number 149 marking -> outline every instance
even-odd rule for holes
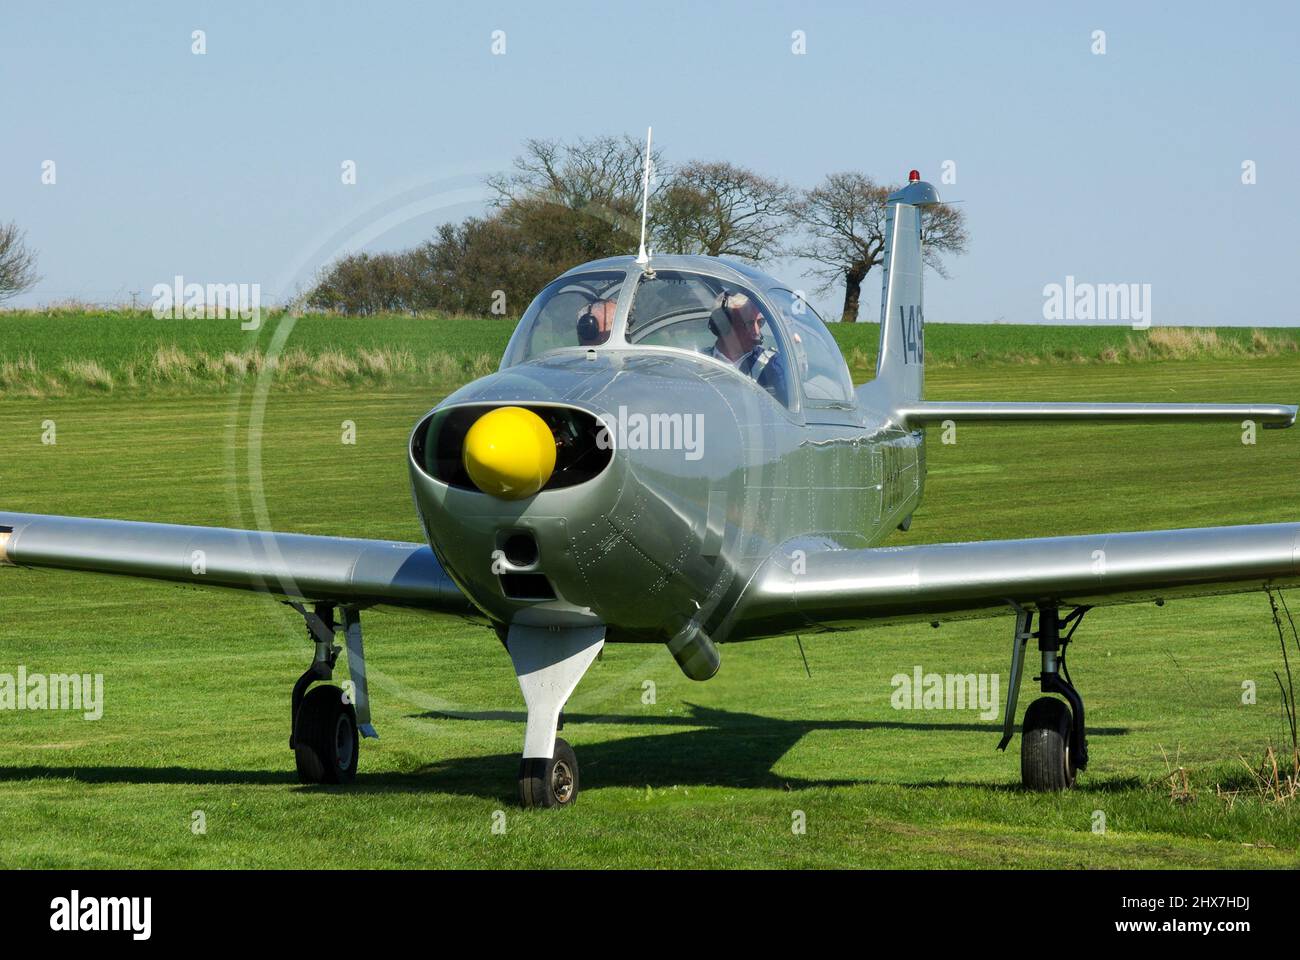
[[[923,321],[922,312],[920,306],[906,307],[899,305],[900,327],[903,343],[903,358],[905,364],[913,362],[920,363],[924,361],[923,330]]]

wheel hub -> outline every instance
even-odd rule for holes
[[[353,747],[353,739],[351,727],[347,715],[341,715],[336,723],[335,746],[335,762],[340,770],[346,770],[350,767]]]
[[[567,803],[573,794],[574,780],[572,771],[566,761],[560,760],[553,764],[551,776],[551,788],[558,802],[562,804]]]

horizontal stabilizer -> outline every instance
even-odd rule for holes
[[[1200,403],[970,402],[914,401],[898,407],[897,414],[903,425],[910,428],[953,422],[1084,421],[1131,423],[1160,423],[1174,421],[1255,421],[1267,428],[1285,428],[1294,425],[1297,415],[1297,406],[1276,404],[1204,404]]]

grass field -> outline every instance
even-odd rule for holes
[[[293,319],[282,313],[267,313],[256,330],[242,331],[237,319],[156,320],[146,312],[116,311],[97,312],[0,312],[0,392],[7,396],[53,397],[83,394],[142,393],[190,394],[202,390],[223,390],[258,373],[274,356],[276,383],[288,387],[441,387],[494,370],[513,327],[513,320],[436,316],[347,317],[317,314]],[[931,368],[997,364],[1031,365],[1053,363],[1112,365],[1168,359],[1226,360],[1288,356],[1300,363],[1300,329],[1211,328],[1207,329],[1161,328],[1135,331],[1126,326],[928,325],[927,361]],[[874,369],[879,327],[869,323],[830,325],[852,367]]]
[[[516,811],[514,795],[523,706],[507,657],[492,633],[450,617],[374,612],[365,617],[379,741],[364,744],[357,784],[345,789],[299,787],[287,745],[289,689],[311,655],[299,618],[269,598],[9,568],[0,570],[1,671],[103,673],[106,705],[98,722],[61,712],[0,712],[0,867],[620,866],[1143,867],[1300,866],[1300,806],[1260,799],[1245,768],[1286,738],[1273,672],[1282,668],[1277,636],[1262,594],[1093,611],[1071,650],[1071,670],[1090,707],[1092,765],[1074,792],[1052,797],[1019,791],[1018,738],[1005,756],[994,751],[1001,722],[968,711],[893,710],[891,678],[901,672],[1005,673],[1012,620],[857,631],[804,638],[810,678],[792,638],[723,647],[722,672],[705,685],[687,681],[661,647],[610,646],[570,701],[565,735],[577,748],[585,788],[576,807],[557,813]],[[403,454],[410,425],[453,385],[450,379],[425,384],[355,382],[271,391],[259,459],[260,484],[250,483],[248,387],[205,385],[32,397],[8,389],[0,403],[0,506],[7,509],[418,540]],[[930,437],[928,495],[903,543],[1300,519],[1300,432],[1263,432],[1251,447],[1235,426],[1091,427],[963,427],[954,446]],[[1285,350],[1216,359],[1152,362],[939,364],[928,373],[927,396],[950,399],[1295,401],[1300,395],[1300,356]],[[2,353],[54,360],[126,357],[170,341],[151,324],[99,333],[30,326],[12,340],[6,316]],[[454,350],[453,329],[337,321],[295,332],[312,349],[371,347]],[[930,357],[974,356],[972,330],[931,326]],[[496,351],[509,330],[502,324],[474,331],[466,354]],[[997,345],[1006,355],[1045,356],[1033,328]],[[233,349],[205,325],[183,347],[191,352]],[[1166,775],[1185,767],[1191,795],[1173,798]],[[342,420],[357,423],[356,446],[339,443]],[[57,445],[41,444],[44,420],[56,421]],[[1256,683],[1258,703],[1242,704],[1242,682]],[[655,681],[656,702],[643,703],[644,681]],[[806,817],[806,834],[791,831],[798,810]]]

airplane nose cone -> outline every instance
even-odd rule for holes
[[[556,442],[550,428],[536,413],[520,407],[507,406],[493,409],[474,422],[466,436],[463,447],[463,464],[471,480],[479,490],[499,499],[510,500],[522,499],[537,493],[552,475],[556,460]]]

